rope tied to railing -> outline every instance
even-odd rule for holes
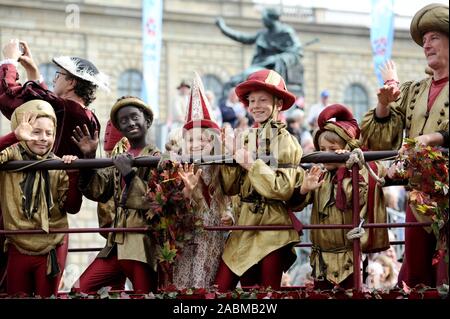
[[[384,186],[385,182],[385,181],[384,177],[379,177],[372,169],[365,160],[363,151],[359,148],[354,148],[356,149],[353,149],[347,161],[346,162],[346,168],[351,169],[356,163],[361,170],[364,166],[368,170],[369,174],[375,179],[378,185],[383,186]]]
[[[361,218],[360,224],[356,227],[350,230],[346,235],[347,239],[350,240],[358,239],[362,237],[365,233],[364,227],[363,229],[362,226],[363,225],[365,221],[364,218]]]

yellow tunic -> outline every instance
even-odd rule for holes
[[[270,167],[261,160],[257,159],[248,171],[239,166],[233,167],[224,165],[221,169],[221,183],[225,193],[229,195],[239,194],[240,199],[238,207],[232,210],[237,211],[236,221],[238,226],[249,225],[292,225],[287,210],[285,201],[289,200],[293,192],[297,176],[297,167],[302,155],[302,150],[295,138],[288,133],[283,124],[275,122],[268,122],[261,129],[249,131],[244,143],[251,149],[252,145],[248,145],[256,140],[256,133],[259,141],[258,155],[265,155],[270,154],[277,158],[279,164],[292,164],[291,168],[282,168]],[[241,276],[250,268],[270,253],[282,247],[299,242],[299,236],[294,229],[281,231],[232,231],[227,241],[222,256],[223,261],[236,275]],[[260,204],[244,201],[250,197],[263,197]],[[294,259],[296,253],[292,250]],[[266,145],[262,146],[265,140]]]
[[[29,220],[23,211],[22,203],[23,193],[20,183],[25,179],[25,172],[0,171],[0,204],[3,215],[4,225],[4,230],[20,230],[48,228],[68,228],[68,222],[66,214],[62,209],[66,198],[69,186],[69,180],[68,176],[64,170],[49,170],[49,183],[53,200],[53,205],[50,209],[50,215],[42,215],[35,212]],[[47,253],[63,242],[64,234],[56,234],[53,233],[44,235],[7,235],[7,239],[5,243],[5,251],[7,243],[13,243],[20,253],[31,255],[43,255]],[[7,148],[0,153],[0,164],[8,161],[17,160],[23,160],[19,143]]]
[[[313,277],[319,280],[324,279],[334,283],[340,283],[353,273],[353,262],[352,241],[347,239],[346,235],[349,229],[313,229],[311,233],[311,241],[313,245],[310,261],[312,268]],[[345,193],[348,208],[344,211],[339,210],[335,204],[335,197],[337,186],[332,180],[333,176],[331,172],[326,172],[323,178],[324,182],[320,187],[302,197],[299,192],[301,181],[298,185],[290,202],[295,211],[299,211],[308,205],[312,203],[311,224],[327,225],[332,224],[352,224],[352,180],[350,176],[343,179],[343,189]],[[389,248],[389,242],[387,229],[381,229],[367,230],[361,240],[362,251],[379,251]],[[364,168],[359,172],[362,178],[359,182],[360,217],[367,219],[368,175],[368,169]],[[387,217],[383,194],[381,187],[376,187],[374,194],[374,220],[370,222],[379,223],[386,222]],[[382,165],[377,164],[378,175],[385,176],[386,170]]]
[[[149,176],[149,167],[132,168],[136,173],[130,184],[125,203],[121,205],[123,200],[124,192],[122,185],[122,176],[115,167],[108,168],[96,170],[96,172],[86,185],[82,185],[81,190],[86,197],[92,200],[106,203],[113,195],[114,201],[114,209],[116,213],[114,217],[113,226],[117,228],[130,227],[144,227],[149,225],[146,219],[147,210],[143,209],[133,209],[136,205],[137,198],[133,195],[138,193],[139,201],[143,201],[142,194],[145,194],[147,180]],[[156,245],[149,236],[143,233],[110,233],[108,236],[107,246],[99,253],[99,257],[106,257],[112,247],[116,244],[117,248],[117,256],[119,260],[133,260],[143,262],[149,264],[155,272],[157,268],[157,263],[155,254],[156,250]],[[150,146],[146,146],[139,155],[150,155],[155,156],[159,155],[159,150]],[[124,148],[116,147],[112,154],[115,155],[125,151]],[[118,145],[124,141],[122,140]]]
[[[405,130],[405,136],[413,138],[421,135],[435,132],[441,130],[448,131],[449,127],[449,86],[448,82],[437,97],[431,108],[430,112],[427,112],[427,102],[432,79],[427,78],[417,82],[411,81],[403,84],[400,89],[401,94],[398,100],[390,104],[390,115],[387,120],[378,121],[374,118],[375,108],[369,111],[364,117],[361,126],[362,142],[371,150],[386,150],[397,149],[401,147],[403,139],[403,130]]]

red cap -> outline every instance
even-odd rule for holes
[[[353,116],[352,112],[345,106],[340,104],[335,104],[327,106],[320,114],[317,121],[319,128],[314,137],[314,145],[319,150],[318,139],[321,133],[325,131],[332,131],[339,135],[343,139],[348,143],[352,140],[357,140],[360,136],[360,129],[356,120]],[[329,120],[335,117],[335,121],[331,121]],[[350,148],[354,148],[352,144]]]
[[[123,136],[119,130],[113,126],[110,120],[108,120],[105,131],[104,140],[104,150],[107,152],[111,152],[118,141],[122,139]]]
[[[281,110],[282,111],[289,109],[295,102],[296,98],[294,94],[290,93],[287,89],[284,79],[275,71],[267,69],[262,69],[264,70],[257,71],[253,73],[248,77],[246,81],[238,85],[235,89],[236,94],[238,95],[239,99],[247,108],[249,104],[248,99],[248,95],[253,91],[261,90],[266,91],[283,100],[283,106]]]

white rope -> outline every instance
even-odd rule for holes
[[[350,230],[346,235],[346,236],[348,240],[352,240],[361,238],[364,235],[365,231],[363,227],[362,229],[362,226],[365,220],[362,217],[360,223],[357,228],[356,227]]]
[[[364,165],[365,166],[369,173],[376,181],[378,185],[382,186],[386,183],[384,177],[379,177],[365,161],[363,152],[360,148],[357,148],[353,149],[350,155],[348,160],[346,162],[346,168],[351,169],[354,164],[358,164],[359,169],[362,169]]]

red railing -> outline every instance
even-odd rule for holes
[[[70,164],[66,164],[59,160],[37,161],[10,161],[0,166],[0,170],[15,170],[26,167],[30,169],[68,169],[101,168],[113,165],[112,159],[79,159]],[[352,229],[358,227],[360,223],[359,210],[359,184],[358,182],[359,170],[358,164],[354,164],[352,168],[352,180],[353,192],[352,196],[353,216],[352,224],[308,225],[303,226],[304,229]],[[104,228],[50,229],[48,233],[81,233],[110,232],[114,233],[121,232],[145,232],[149,231],[150,227],[141,227],[139,228]],[[347,161],[350,155],[350,153],[338,154],[323,152],[317,152],[303,157],[301,163],[314,163],[343,162]],[[293,229],[293,226],[281,225],[264,225],[262,226],[204,226],[204,230],[213,231],[250,230],[268,231],[271,230],[286,230]],[[357,238],[353,240],[353,245],[354,289],[359,292],[362,290],[361,255],[360,240]],[[222,164],[237,165],[230,157],[218,156],[208,156],[201,159],[189,158],[186,157],[178,159],[183,162],[194,162],[198,164]],[[408,222],[391,224],[387,223],[380,223],[364,224],[362,228],[385,228],[408,227],[417,227],[430,226],[431,223]],[[366,161],[380,160],[394,157],[398,154],[397,151],[374,151],[363,153]],[[159,163],[160,157],[146,156],[134,159],[133,166],[155,166]],[[0,230],[0,235],[17,234],[47,234],[43,230],[39,229],[33,230]],[[71,248],[69,252],[83,252],[100,250],[102,248]],[[312,245],[310,243],[296,245],[304,248]],[[273,158],[268,157],[263,159],[267,161],[273,160]],[[399,241],[391,243],[400,244],[404,242]]]

